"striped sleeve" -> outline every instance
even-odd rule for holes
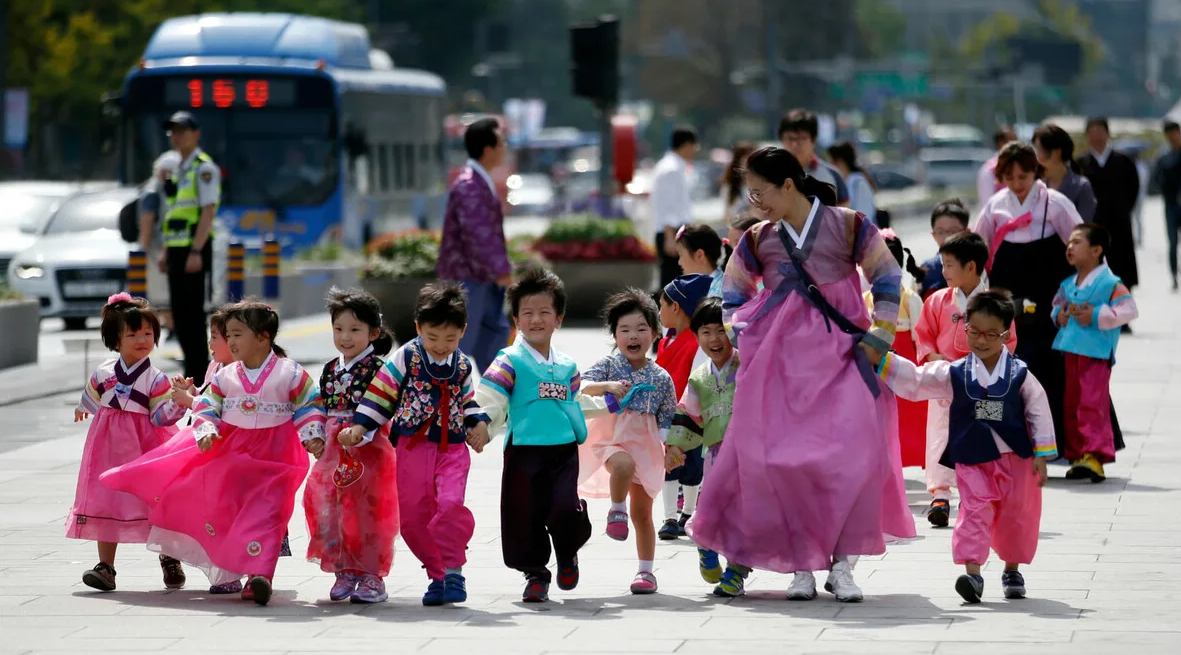
[[[950,372],[951,361],[942,360],[928,363],[919,367],[905,358],[890,352],[883,357],[877,368],[878,375],[897,396],[909,401],[920,401],[932,399],[952,399],[953,387]]]
[[[224,400],[224,393],[218,380],[226,369],[224,368],[208,383],[203,393],[195,400],[191,409],[194,422],[193,437],[199,440],[205,437],[216,436],[221,423],[221,416]]]
[[[294,409],[292,420],[302,442],[306,442],[316,439],[324,440],[325,413],[320,398],[318,386],[305,369],[295,363],[296,372],[293,376],[289,397],[291,405]]]
[[[153,380],[149,395],[149,413],[151,424],[158,426],[170,426],[178,422],[186,414],[186,409],[176,404],[171,398],[172,387],[167,375],[162,372],[157,372],[155,380]]]
[[[515,370],[508,356],[502,353],[493,360],[484,373],[480,384],[488,386],[489,390],[494,391],[506,397],[511,397],[515,384]]]
[[[869,282],[873,305],[872,324],[867,334],[862,338],[862,342],[880,352],[886,352],[891,348],[896,333],[900,299],[901,281],[901,269],[876,226],[858,213],[855,218],[856,237],[853,249],[855,263],[859,264]]]
[[[396,351],[384,364],[373,378],[361,402],[354,413],[353,423],[364,427],[368,431],[376,430],[387,423],[392,419],[397,406],[402,385],[406,375],[405,364],[405,350],[408,346],[403,346]]]
[[[97,369],[90,377],[82,393],[79,404],[76,409],[81,412],[92,415],[96,415],[98,411],[103,391],[102,384],[99,380],[98,375],[99,373]]]
[[[678,405],[666,443],[670,446],[676,446],[686,451],[695,448],[703,443],[703,421],[700,397],[692,378],[684,391]]]
[[[469,428],[474,427],[480,423],[490,423],[490,417],[481,408],[475,398],[476,392],[475,377],[470,371],[474,369],[469,365],[469,372],[462,383],[462,403],[464,421],[464,425]]]
[[[1101,305],[1095,309],[1093,323],[1101,330],[1109,330],[1126,325],[1138,317],[1138,309],[1134,299],[1127,287],[1123,283],[1116,285],[1109,303]]]
[[[758,294],[762,267],[756,255],[758,243],[763,227],[770,224],[764,222],[751,227],[743,235],[728,262],[722,281],[723,315],[723,323],[727,325],[733,342],[743,326],[739,325],[732,325],[732,318],[734,313]]]

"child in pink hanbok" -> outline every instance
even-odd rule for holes
[[[153,487],[161,489],[150,517],[152,526],[148,548],[170,555],[203,569],[213,585],[228,583],[247,575],[250,580],[241,597],[266,606],[272,594],[272,579],[295,503],[295,496],[309,468],[306,450],[318,456],[324,449],[324,416],[315,382],[303,368],[283,355],[273,342],[279,327],[279,317],[268,305],[249,299],[226,307],[227,342],[236,361],[218,371],[194,407],[196,446],[183,451],[185,461],[180,467],[177,460],[137,463],[106,475],[103,482],[114,488],[127,488],[138,493]]]
[[[118,543],[144,543],[148,540],[150,507],[134,495],[109,489],[99,483],[100,475],[108,469],[131,461],[167,441],[176,431],[173,425],[183,417],[185,411],[170,400],[171,388],[167,375],[153,367],[148,357],[158,342],[160,331],[159,318],[145,300],[122,293],[110,297],[102,312],[101,334],[104,346],[120,355],[100,365],[90,378],[74,414],[75,423],[95,416],[88,431],[79,474],[75,500],[67,520],[66,538],[98,541],[99,563],[83,575],[84,585],[103,591],[114,591],[116,572],[113,566]],[[180,562],[162,555],[160,561],[166,588],[173,589],[183,588],[186,579]]]
[[[992,290],[977,293],[967,304],[964,329],[971,353],[955,361],[941,360],[918,366],[892,353],[880,359],[877,373],[901,397],[913,400],[942,398],[950,400],[950,434],[941,462],[954,470],[960,494],[960,507],[952,542],[954,562],[965,567],[965,574],[959,577],[954,588],[969,603],[979,603],[983,593],[981,570],[991,549],[1005,562],[1001,588],[1006,599],[1025,598],[1025,582],[1018,565],[1032,563],[1038,544],[1042,498],[1041,489],[1047,477],[1047,462],[1057,456],[1052,420],[1045,391],[1024,362],[1008,353],[1005,341],[1016,312],[1008,291]]]
[[[609,396],[607,405],[612,411],[610,415],[588,421],[588,439],[580,447],[579,491],[584,497],[598,498],[611,497],[611,506],[607,520],[607,536],[620,541],[627,539],[629,515],[624,501],[631,497],[631,522],[636,530],[639,569],[630,587],[632,594],[649,594],[657,592],[657,582],[653,571],[656,537],[652,516],[652,501],[662,492],[665,476],[664,444],[677,408],[674,384],[670,374],[646,357],[660,328],[657,306],[650,296],[636,288],[611,296],[603,313],[619,351],[600,360],[582,375],[582,393],[587,396]]]
[[[380,306],[375,298],[362,290],[331,290],[327,304],[332,319],[334,343],[341,356],[327,363],[320,378],[321,400],[327,413],[325,450],[313,466],[304,490],[304,508],[309,533],[308,560],[319,563],[322,570],[336,574],[329,596],[334,601],[349,599],[355,603],[383,603],[388,597],[383,580],[392,567],[399,520],[395,448],[388,438],[388,429],[353,438],[341,433],[352,423],[355,412],[371,382],[384,363],[382,359],[392,349],[393,337],[382,325]]]

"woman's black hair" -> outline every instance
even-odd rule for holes
[[[696,335],[703,327],[710,325],[723,325],[723,312],[722,299],[715,297],[707,297],[701,301],[691,319],[690,328]]]
[[[720,181],[726,189],[726,207],[732,205],[743,191],[744,181],[742,177],[742,168],[743,160],[756,150],[756,145],[749,141],[740,141],[732,148],[732,157]]]
[[[961,266],[965,266],[969,263],[975,263],[977,276],[983,275],[989,256],[989,249],[987,244],[981,236],[968,230],[949,237],[939,249],[939,254],[948,254],[955,258]]]
[[[603,320],[611,335],[614,336],[619,322],[622,317],[638,312],[642,314],[654,333],[659,333],[660,328],[659,315],[659,309],[651,295],[636,288],[628,288],[609,297],[601,313]]]
[[[254,335],[267,335],[271,341],[271,348],[277,357],[286,358],[287,352],[274,342],[279,329],[279,317],[272,307],[260,300],[253,298],[248,298],[224,307],[226,321],[236,320],[246,325]]]
[[[704,253],[712,268],[716,268],[724,256],[729,253],[725,250],[728,246],[714,228],[704,224],[693,224],[683,228],[676,234],[676,243],[683,245],[691,255],[699,250]]]
[[[102,321],[100,331],[103,345],[112,351],[117,351],[124,328],[133,333],[143,328],[145,323],[154,330],[154,341],[158,346],[161,329],[159,318],[156,312],[144,298],[131,297],[127,294],[117,294],[101,310]]]
[[[555,312],[558,317],[564,316],[567,303],[567,297],[563,281],[551,271],[544,269],[528,269],[509,287],[506,294],[511,308],[511,312],[514,319],[518,316],[520,303],[523,298],[536,295],[549,295],[552,299]]]
[[[782,187],[785,182],[790,179],[799,192],[806,196],[818,198],[823,205],[837,206],[837,195],[834,187],[807,175],[794,155],[781,147],[767,146],[754,152],[748,157],[745,171],[752,173],[778,187]]]
[[[973,314],[980,313],[997,318],[1003,325],[1008,326],[1012,325],[1016,312],[1015,304],[1009,291],[1001,288],[992,288],[977,293],[969,300],[966,310],[966,316],[969,320]]]
[[[466,296],[462,286],[454,282],[440,282],[425,285],[419,293],[416,304],[415,313],[415,322],[420,325],[447,326],[453,326],[462,329],[466,327],[467,321]]]
[[[379,356],[387,355],[393,348],[394,339],[392,333],[383,324],[382,315],[380,305],[374,296],[364,290],[354,289],[344,290],[334,287],[327,294],[327,308],[333,321],[344,312],[351,312],[358,321],[378,330],[380,335],[369,344],[373,347],[373,352]]]
[[[1030,144],[1018,141],[1013,141],[1004,146],[999,153],[995,170],[995,178],[999,183],[1003,183],[1003,178],[1015,165],[1025,171],[1035,173],[1035,179],[1041,179],[1044,175],[1044,167],[1038,162],[1035,149]]]
[[[938,218],[945,216],[951,217],[959,221],[967,231],[970,221],[970,214],[962,201],[958,198],[953,198],[948,200],[943,201],[936,205],[932,211],[930,221],[933,229]]]
[[[876,193],[877,188],[872,176],[867,170],[858,163],[857,158],[856,149],[852,142],[847,141],[843,141],[830,146],[827,151],[831,160],[838,161],[842,161],[849,170],[855,172],[860,173],[866,179],[872,190]]]
[[[904,247],[899,237],[892,231],[883,234],[883,237],[889,250],[894,256],[900,267],[904,267],[911,276],[920,284],[924,281],[927,274],[925,270],[918,266],[914,257],[910,250]]]
[[[1061,159],[1068,169],[1076,173],[1081,173],[1080,168],[1073,158],[1074,142],[1070,135],[1062,128],[1054,124],[1049,124],[1038,127],[1033,133],[1032,141],[1048,153],[1059,150]]]

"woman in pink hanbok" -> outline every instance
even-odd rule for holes
[[[726,269],[723,293],[724,311],[743,353],[727,441],[714,463],[712,475],[725,483],[707,485],[688,531],[699,547],[714,550],[742,566],[729,566],[714,594],[740,595],[751,567],[795,574],[787,598],[807,601],[817,595],[813,570],[829,570],[828,586],[840,601],[861,601],[862,593],[853,580],[852,569],[856,556],[884,554],[886,536],[912,536],[915,525],[891,469],[896,427],[895,397],[875,379],[870,361],[892,346],[898,310],[901,270],[875,227],[860,214],[823,205],[815,196],[832,192],[805,174],[797,160],[784,149],[770,147],[749,156],[746,176],[752,202],[769,219],[750,228],[742,237]],[[862,298],[858,264],[871,284],[874,310],[871,322]]]
[[[196,447],[187,451],[189,461],[177,473],[175,459],[147,462],[107,473],[102,480],[110,487],[137,492],[153,487],[161,489],[157,498],[144,498],[153,504],[148,547],[203,569],[214,586],[250,576],[242,597],[265,606],[272,595],[271,583],[298,491],[310,467],[306,450],[318,456],[324,449],[324,414],[315,382],[301,366],[284,356],[272,342],[278,330],[278,315],[269,307],[256,301],[244,301],[227,307],[226,338],[236,361],[218,371],[194,407]]]

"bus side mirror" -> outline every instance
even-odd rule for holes
[[[368,154],[369,148],[366,135],[363,130],[350,124],[345,130],[344,139],[344,147],[349,158],[353,160]]]

